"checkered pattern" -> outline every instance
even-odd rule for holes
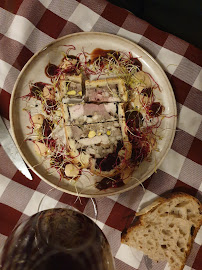
[[[150,53],[164,69],[173,87],[178,109],[178,118],[177,131],[172,147],[157,173],[144,182],[146,193],[140,186],[122,194],[96,200],[98,212],[97,223],[104,232],[110,243],[117,270],[132,270],[137,269],[142,270],[146,269],[145,260],[141,252],[133,251],[127,246],[120,244],[121,231],[130,224],[137,210],[150,201],[166,192],[183,191],[193,195],[201,200],[202,184],[202,115],[202,72],[201,68],[202,62],[202,54],[200,50],[188,43],[174,36],[155,28],[146,22],[136,17],[127,11],[111,4],[104,0],[22,0],[8,1],[2,0],[0,4],[0,87],[0,114],[9,126],[9,106],[10,98],[14,84],[20,71],[31,56],[48,43],[59,37],[76,32],[85,31],[98,31],[111,33],[119,35],[137,43]],[[78,200],[73,196],[53,189],[32,173],[33,181],[27,180],[13,165],[1,147],[0,149],[0,249],[16,224],[40,210],[55,207],[65,207],[72,205],[92,218],[95,218],[92,201],[84,198]],[[202,239],[202,230],[201,229],[195,240],[194,246],[184,269],[202,269],[201,261],[202,253],[201,243]],[[153,269],[165,270],[170,268],[164,263],[153,263]],[[42,199],[42,205],[38,205]]]

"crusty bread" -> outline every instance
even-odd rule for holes
[[[153,203],[136,214],[139,218],[134,225],[122,233],[122,243],[123,243],[136,248],[144,252],[150,258],[156,261],[168,261],[171,270],[183,270],[187,258],[191,250],[192,245],[198,231],[202,223],[202,213],[201,215],[202,205],[198,200],[190,195],[183,193],[175,193],[167,198],[160,198]]]

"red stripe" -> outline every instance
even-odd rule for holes
[[[37,25],[36,27],[51,37],[55,38],[59,38],[58,37],[65,25],[67,21],[58,16],[54,13],[47,9],[43,15],[41,19]]]
[[[184,104],[186,97],[187,99],[187,95],[188,95],[191,88],[191,86],[190,85],[186,83],[174,76],[171,76],[170,79],[170,81],[172,85],[174,92],[176,100],[176,101],[182,104]]]
[[[37,175],[30,171],[33,178],[33,180],[31,181],[26,178],[20,171],[17,171],[13,177],[12,180],[13,180],[18,183],[30,188],[34,190],[36,190],[41,180]]]
[[[198,139],[195,137],[192,144],[187,156],[188,158],[201,165],[202,165],[202,141]]]
[[[0,58],[11,65],[13,64],[16,59],[16,58],[23,46],[20,42],[17,41],[12,39],[5,36],[4,35],[0,41]]]
[[[24,47],[23,47],[20,53],[15,61],[13,65],[16,69],[21,70],[27,62],[33,55],[33,54],[28,48]]]
[[[9,106],[10,102],[11,94],[9,94],[9,93],[2,89],[2,90],[0,94],[0,115],[7,119],[8,121],[9,119]]]
[[[0,203],[0,233],[6,236],[8,236],[12,231],[16,225],[22,214],[22,213],[15,209],[10,207],[10,206]]]
[[[12,1],[6,0],[1,0],[0,3],[0,7],[1,7],[10,12],[14,14],[16,14],[20,6],[23,1],[24,0],[10,0]]]
[[[161,46],[163,46],[163,45],[166,41],[169,35],[169,34],[156,28],[151,25],[149,25],[144,34],[145,37]]]
[[[125,20],[128,15],[128,12],[126,10],[119,7],[111,4],[112,3],[108,3],[108,4],[105,8],[102,14],[100,15],[103,17],[107,20],[121,27]],[[113,9],[113,13],[112,11]]]
[[[186,51],[184,55],[187,58],[191,61],[199,65],[200,66],[202,66],[202,50],[201,50],[190,44],[189,45],[189,46]]]
[[[197,270],[201,270],[202,266],[201,259],[202,261],[202,246],[201,246],[198,252],[194,262],[192,266],[193,268],[193,269]]]
[[[135,214],[135,211],[122,205],[117,202],[116,202],[106,222],[106,226],[107,225],[120,231],[122,231],[129,226],[134,218]]]
[[[196,189],[193,187],[179,180],[177,180],[177,182],[172,192],[182,192],[187,193],[195,197],[197,193],[197,189]]]

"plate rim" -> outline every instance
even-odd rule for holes
[[[26,63],[20,72],[14,85],[12,90],[9,110],[9,114],[11,130],[13,139],[18,150],[23,159],[31,170],[42,180],[46,182],[49,185],[62,192],[76,196],[90,198],[94,198],[105,197],[123,193],[128,191],[138,186],[154,174],[155,170],[138,182],[122,190],[118,190],[115,188],[110,192],[106,194],[102,193],[103,194],[87,194],[79,193],[67,190],[54,184],[49,181],[39,173],[33,167],[29,162],[21,150],[17,140],[14,128],[13,114],[14,112],[14,98],[17,86],[24,72],[30,64],[40,53],[44,51],[49,47],[58,42],[64,39],[69,38],[76,36],[89,35],[99,35],[106,36],[118,39],[128,43],[132,46],[137,48],[150,58],[150,59],[156,66],[160,71],[163,78],[166,82],[170,89],[170,93],[173,103],[174,116],[176,115],[173,120],[173,132],[166,150],[163,156],[160,161],[156,165],[156,171],[158,169],[168,153],[169,149],[170,151],[175,136],[177,123],[177,106],[175,97],[173,89],[171,84],[165,72],[159,63],[143,48],[134,42],[128,39],[118,35],[102,32],[78,32],[66,35],[54,40],[46,45],[41,49],[36,52]]]

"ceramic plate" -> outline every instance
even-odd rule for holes
[[[50,83],[50,79],[45,74],[45,68],[49,62],[58,65],[63,57],[62,51],[65,51],[64,45],[74,45],[76,49],[74,52],[75,55],[83,50],[90,53],[96,48],[101,48],[107,50],[124,51],[131,52],[134,57],[138,57],[141,61],[143,70],[149,73],[158,84],[161,89],[155,95],[165,107],[164,115],[171,116],[176,115],[176,104],[172,88],[164,72],[157,62],[144,50],[134,43],[118,36],[104,33],[98,33],[85,32],[81,33],[77,33],[65,36],[51,43],[33,56],[24,67],[16,81],[12,95],[10,110],[11,125],[15,142],[23,158],[28,165],[39,177],[52,186],[67,193],[88,197],[92,197],[107,196],[127,191],[137,186],[153,174],[161,164],[171,146],[174,137],[176,125],[176,117],[165,117],[160,127],[161,140],[158,141],[158,147],[159,151],[153,151],[151,162],[145,161],[134,171],[133,179],[123,186],[118,188],[112,188],[100,191],[87,181],[81,185],[77,185],[77,190],[68,180],[62,180],[58,186],[59,174],[49,174],[44,163],[41,163],[40,156],[37,156],[33,149],[33,146],[28,142],[24,142],[28,132],[27,126],[30,124],[28,116],[23,110],[24,105],[21,97],[29,93],[29,85],[30,81],[35,82],[40,82]]]

